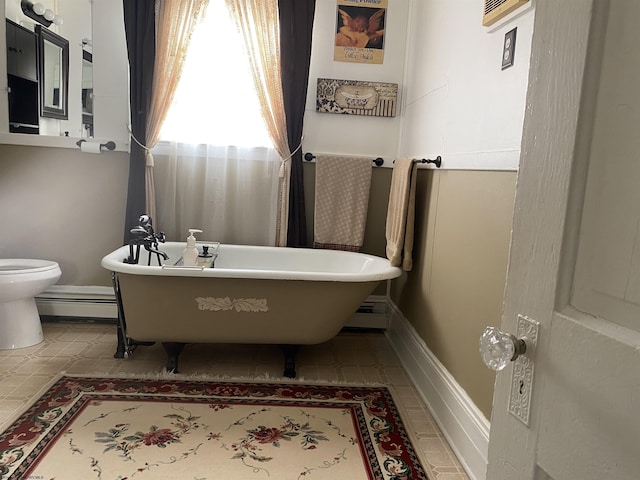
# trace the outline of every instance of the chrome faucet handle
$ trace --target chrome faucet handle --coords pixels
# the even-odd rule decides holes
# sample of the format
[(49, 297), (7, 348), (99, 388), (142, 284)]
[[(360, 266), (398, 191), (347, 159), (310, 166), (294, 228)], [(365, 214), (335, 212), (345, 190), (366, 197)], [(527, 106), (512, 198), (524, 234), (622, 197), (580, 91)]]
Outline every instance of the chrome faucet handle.
[(152, 226), (152, 221), (151, 217), (145, 214), (144, 214), (139, 217), (139, 224), (144, 227), (148, 227)]
[(131, 229), (130, 228), (130, 233), (138, 235), (147, 235), (148, 233), (146, 229), (145, 229), (141, 226), (137, 226)]

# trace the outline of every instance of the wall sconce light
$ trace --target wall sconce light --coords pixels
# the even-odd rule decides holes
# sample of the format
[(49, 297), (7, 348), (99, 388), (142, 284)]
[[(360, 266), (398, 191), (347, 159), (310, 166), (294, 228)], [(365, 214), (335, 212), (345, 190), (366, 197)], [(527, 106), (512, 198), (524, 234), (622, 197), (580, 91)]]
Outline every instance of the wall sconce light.
[(52, 9), (47, 9), (40, 3), (35, 3), (35, 4), (28, 0), (21, 0), (21, 9), (26, 16), (48, 27), (53, 23), (60, 26), (63, 22), (63, 18), (60, 16), (55, 14)]

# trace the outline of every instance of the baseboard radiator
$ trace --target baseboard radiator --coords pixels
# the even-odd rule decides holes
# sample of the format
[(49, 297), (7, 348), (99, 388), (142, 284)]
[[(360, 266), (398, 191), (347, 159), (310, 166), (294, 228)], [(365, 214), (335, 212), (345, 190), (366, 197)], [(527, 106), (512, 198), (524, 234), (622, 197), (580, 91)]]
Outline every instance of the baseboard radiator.
[[(40, 316), (81, 319), (117, 319), (117, 307), (114, 293), (112, 287), (94, 286), (86, 286), (56, 285), (36, 297), (36, 302)], [(345, 325), (352, 328), (386, 329), (390, 313), (390, 307), (385, 295), (370, 295), (363, 303), (351, 319)]]
[(96, 319), (117, 319), (117, 307), (113, 288), (100, 286), (89, 286), (55, 285), (34, 298), (40, 315), (48, 317), (60, 317)]
[(347, 323), (346, 327), (361, 328), (386, 329), (388, 324), (391, 312), (388, 299), (385, 295), (370, 295), (361, 305), (357, 311)]

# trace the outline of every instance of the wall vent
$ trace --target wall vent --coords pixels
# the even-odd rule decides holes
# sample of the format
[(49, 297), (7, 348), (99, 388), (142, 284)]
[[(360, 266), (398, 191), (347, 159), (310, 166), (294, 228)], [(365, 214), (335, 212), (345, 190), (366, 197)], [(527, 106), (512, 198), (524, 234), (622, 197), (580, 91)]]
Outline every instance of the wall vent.
[(485, 26), (489, 26), (529, 1), (530, 0), (484, 0), (484, 9), (482, 25)]

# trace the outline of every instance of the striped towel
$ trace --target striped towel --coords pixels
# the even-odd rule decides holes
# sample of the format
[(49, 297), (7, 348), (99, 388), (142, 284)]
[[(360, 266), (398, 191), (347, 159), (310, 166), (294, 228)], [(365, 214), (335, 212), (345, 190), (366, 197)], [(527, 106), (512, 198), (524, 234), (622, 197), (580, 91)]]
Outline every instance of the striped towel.
[(392, 266), (402, 266), (403, 270), (408, 271), (412, 269), (412, 256), (415, 210), (415, 196), (417, 172), (417, 166), (410, 157), (395, 160), (392, 176), (386, 223), (386, 254)]
[(340, 250), (359, 251), (363, 243), (367, 215), (372, 167), (371, 158), (334, 156), (317, 156), (316, 162), (315, 204), (314, 219), (314, 248), (320, 248)]

